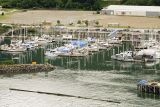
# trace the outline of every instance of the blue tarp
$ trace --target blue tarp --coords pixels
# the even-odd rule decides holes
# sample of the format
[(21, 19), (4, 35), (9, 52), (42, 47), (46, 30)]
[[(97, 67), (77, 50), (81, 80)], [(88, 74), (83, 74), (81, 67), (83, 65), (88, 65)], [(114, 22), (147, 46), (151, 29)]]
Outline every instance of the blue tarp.
[(86, 41), (76, 40), (75, 41), (71, 41), (71, 44), (75, 47), (80, 47), (81, 48), (87, 45), (87, 42)]
[(146, 80), (142, 80), (138, 82), (138, 85), (147, 85), (148, 83), (148, 81)]

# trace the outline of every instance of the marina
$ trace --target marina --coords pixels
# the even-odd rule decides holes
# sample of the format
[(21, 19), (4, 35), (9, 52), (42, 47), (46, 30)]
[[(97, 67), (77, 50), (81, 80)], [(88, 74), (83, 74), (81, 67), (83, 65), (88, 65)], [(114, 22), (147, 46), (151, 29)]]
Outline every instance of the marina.
[(160, 9), (160, 4), (159, 0), (0, 0), (0, 107), (160, 107)]
[[(52, 26), (46, 29), (39, 26), (35, 28), (35, 32), (31, 34), (26, 30), (30, 27), (24, 27), (14, 30), (2, 36), (2, 40), (0, 50), (0, 64), (11, 64), (11, 66), (15, 64), (24, 66), (29, 64), (29, 67), (20, 67), (18, 71), (16, 67), (8, 67), (7, 73), (0, 74), (0, 86), (4, 86), (6, 88), (0, 88), (0, 94), (5, 100), (2, 101), (2, 105), (9, 105), (13, 106), (13, 100), (15, 104), (24, 106), (23, 102), (26, 100), (19, 100), (22, 102), (18, 102), (19, 97), (23, 97), (25, 99), (29, 99), (31, 98), (35, 99), (39, 98), (39, 105), (46, 105), (50, 107), (54, 106), (59, 107), (63, 107), (67, 104), (71, 107), (79, 106), (80, 107), (84, 106), (82, 102), (89, 106), (93, 105), (93, 107), (102, 106), (114, 106), (112, 107), (121, 106), (146, 106), (157, 105), (160, 98), (159, 94), (149, 93), (144, 94), (145, 90), (143, 87), (138, 89), (142, 89), (141, 91), (137, 90), (137, 81), (144, 79), (153, 80), (159, 80), (160, 62), (159, 35), (160, 37), (159, 29), (152, 29), (114, 28), (102, 28), (85, 27), (87, 28), (60, 26)], [(25, 103), (30, 106), (37, 105), (37, 103), (32, 100)], [(6, 96), (13, 93), (16, 98), (11, 98), (11, 102)], [(55, 66), (53, 67), (37, 67), (42, 64), (42, 66), (49, 65)], [(59, 104), (61, 101), (65, 103), (64, 106)], [(10, 82), (10, 78), (14, 83)], [(2, 95), (3, 91), (6, 93)], [(43, 101), (44, 96), (46, 99)], [(5, 83), (9, 83), (6, 86)], [(121, 98), (123, 94), (124, 98)]]

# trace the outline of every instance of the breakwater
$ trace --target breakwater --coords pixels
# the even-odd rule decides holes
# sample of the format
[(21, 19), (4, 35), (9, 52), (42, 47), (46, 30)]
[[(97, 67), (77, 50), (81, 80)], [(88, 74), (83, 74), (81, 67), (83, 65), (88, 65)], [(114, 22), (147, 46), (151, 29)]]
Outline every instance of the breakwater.
[(13, 65), (0, 65), (0, 74), (11, 73), (26, 73), (41, 72), (47, 72), (51, 71), (55, 69), (55, 67), (49, 64), (15, 64)]

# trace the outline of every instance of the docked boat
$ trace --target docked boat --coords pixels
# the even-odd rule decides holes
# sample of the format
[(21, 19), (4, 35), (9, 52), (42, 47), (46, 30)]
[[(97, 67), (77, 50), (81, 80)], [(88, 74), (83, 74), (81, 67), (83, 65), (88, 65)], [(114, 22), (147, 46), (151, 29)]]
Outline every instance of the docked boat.
[(38, 38), (36, 42), (37, 42), (38, 45), (47, 45), (45, 44), (49, 43), (46, 39), (42, 38)]
[(139, 81), (137, 85), (137, 89), (138, 91), (152, 94), (160, 95), (160, 82), (154, 81), (140, 80), (142, 81)]
[(19, 53), (24, 52), (28, 49), (26, 48), (25, 48), (22, 46), (18, 46), (12, 45), (11, 47), (10, 45), (10, 49), (9, 47), (7, 51), (9, 53)]
[(37, 46), (38, 48), (38, 44), (34, 41), (27, 41), (29, 42), (22, 43), (21, 46), (23, 46), (23, 47), (28, 49), (26, 50), (34, 50)]
[(63, 46), (62, 47), (54, 48), (56, 49), (51, 49), (45, 52), (45, 56), (48, 57), (53, 57), (65, 55), (69, 55), (70, 51), (71, 53), (72, 48), (71, 47), (67, 47)]
[(107, 41), (109, 42), (107, 43), (112, 44), (120, 44), (121, 42), (121, 41), (117, 39), (119, 38), (114, 38)]
[(112, 46), (112, 45), (107, 42), (98, 42), (99, 51), (100, 50), (105, 50)]
[(99, 47), (97, 45), (93, 44), (94, 45), (89, 45), (87, 48), (88, 51), (91, 52), (98, 52), (99, 51)]
[(49, 58), (53, 58), (59, 55), (61, 53), (57, 53), (59, 52), (55, 49), (51, 50), (49, 50), (45, 52), (45, 56)]
[(59, 56), (64, 57), (64, 56), (69, 57), (83, 57), (88, 55), (88, 51), (85, 49), (77, 49), (73, 50), (69, 51), (71, 52), (59, 54)]
[(12, 44), (8, 45), (4, 44), (6, 45), (1, 45), (1, 51), (6, 51), (8, 53), (20, 53), (26, 51), (28, 49), (26, 47), (16, 44)]
[(131, 62), (134, 61), (133, 55), (133, 51), (126, 51), (119, 54), (113, 55), (112, 54), (111, 59), (112, 59), (116, 60), (121, 61)]
[(146, 62), (150, 62), (155, 61), (157, 61), (155, 60), (160, 58), (160, 53), (156, 50), (158, 49), (144, 49), (142, 50), (137, 52), (135, 56), (136, 60), (137, 58)]

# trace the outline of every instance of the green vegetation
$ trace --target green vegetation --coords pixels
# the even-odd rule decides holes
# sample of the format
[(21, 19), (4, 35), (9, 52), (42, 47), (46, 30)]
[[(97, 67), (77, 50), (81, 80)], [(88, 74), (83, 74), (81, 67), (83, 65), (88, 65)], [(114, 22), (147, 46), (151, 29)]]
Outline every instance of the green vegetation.
[(160, 0), (122, 0), (121, 4), (122, 2), (122, 4), (131, 5), (151, 5), (160, 6)]
[(118, 4), (135, 5), (155, 5), (160, 6), (160, 0), (0, 0), (0, 5), (6, 8), (21, 8), (26, 9), (30, 8), (34, 9), (41, 8), (47, 8), (64, 9), (70, 9), (91, 10), (100, 10), (102, 7), (113, 4)]
[(100, 10), (102, 7), (102, 0), (0, 0), (0, 5), (1, 5), (6, 8), (25, 8), (23, 9), (31, 8), (35, 9), (40, 8), (50, 8), (65, 9), (76, 9), (91, 10)]
[(8, 15), (1, 15), (0, 13), (0, 20), (2, 20), (8, 18)]
[(6, 8), (21, 8), (26, 9), (30, 8), (34, 9), (41, 8), (47, 8), (64, 9), (70, 9), (91, 10), (99, 10), (103, 7), (104, 7), (108, 5), (114, 4), (118, 4), (135, 5), (155, 5), (160, 6), (160, 0), (0, 0), (0, 5)]
[[(9, 26), (3, 26), (1, 23), (0, 25), (0, 34), (2, 34), (6, 32), (10, 29), (12, 28)], [(0, 18), (1, 20), (1, 16)]]
[(0, 61), (0, 65), (9, 65), (14, 64), (14, 61), (12, 60), (6, 60), (4, 61)]

